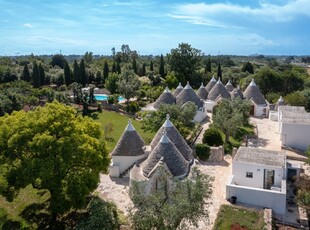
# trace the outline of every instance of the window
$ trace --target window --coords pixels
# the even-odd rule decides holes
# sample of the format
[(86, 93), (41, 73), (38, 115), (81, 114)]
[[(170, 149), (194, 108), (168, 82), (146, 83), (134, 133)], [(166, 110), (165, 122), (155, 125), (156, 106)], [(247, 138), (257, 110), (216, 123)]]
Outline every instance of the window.
[(246, 172), (246, 177), (249, 178), (253, 178), (253, 172)]

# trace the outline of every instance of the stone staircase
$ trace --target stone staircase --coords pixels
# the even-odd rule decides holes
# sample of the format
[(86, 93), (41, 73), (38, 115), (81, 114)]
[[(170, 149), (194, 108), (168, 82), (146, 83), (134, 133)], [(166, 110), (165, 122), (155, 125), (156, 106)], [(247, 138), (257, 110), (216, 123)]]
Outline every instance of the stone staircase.
[(128, 175), (127, 175), (134, 166), (136, 163), (137, 162), (134, 163), (130, 166), (123, 172), (121, 173), (119, 177), (122, 178), (126, 176), (126, 174), (128, 178)]

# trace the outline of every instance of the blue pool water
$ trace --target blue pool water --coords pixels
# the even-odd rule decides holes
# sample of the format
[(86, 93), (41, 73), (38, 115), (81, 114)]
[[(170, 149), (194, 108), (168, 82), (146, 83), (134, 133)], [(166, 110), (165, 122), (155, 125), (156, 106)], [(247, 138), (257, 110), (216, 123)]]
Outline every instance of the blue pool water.
[[(96, 99), (96, 100), (100, 101), (104, 101), (108, 100), (108, 95), (102, 94), (94, 94), (94, 95)], [(120, 101), (125, 100), (123, 97), (119, 96), (118, 99)]]

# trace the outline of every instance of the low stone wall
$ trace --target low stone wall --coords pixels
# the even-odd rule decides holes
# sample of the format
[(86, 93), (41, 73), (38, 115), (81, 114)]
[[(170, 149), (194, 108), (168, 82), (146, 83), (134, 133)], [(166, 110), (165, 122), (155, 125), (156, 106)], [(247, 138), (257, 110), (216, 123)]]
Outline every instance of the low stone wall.
[(210, 147), (210, 155), (208, 161), (211, 162), (219, 162), (223, 161), (224, 157), (224, 150), (223, 146), (218, 146), (220, 147)]

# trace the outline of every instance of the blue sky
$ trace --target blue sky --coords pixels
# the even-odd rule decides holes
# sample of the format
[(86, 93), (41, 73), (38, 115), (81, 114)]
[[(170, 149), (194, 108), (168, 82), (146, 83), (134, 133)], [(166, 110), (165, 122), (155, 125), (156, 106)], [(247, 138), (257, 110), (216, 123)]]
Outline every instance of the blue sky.
[(26, 0), (0, 0), (0, 55), (31, 54), (56, 54), (61, 50), (63, 54), (83, 54), (87, 51), (91, 51), (95, 54), (111, 54), (111, 48), (115, 47), (118, 52), (122, 44), (128, 44), (132, 50), (136, 50), (141, 54), (165, 54), (182, 42), (186, 42), (199, 49), (206, 54), (238, 54), (242, 55), (261, 54), (310, 55), (310, 0), (236, 0), (224, 1), (208, 0), (204, 1), (166, 0), (121, 0), (113, 1), (87, 0), (83, 1), (73, 0)]

